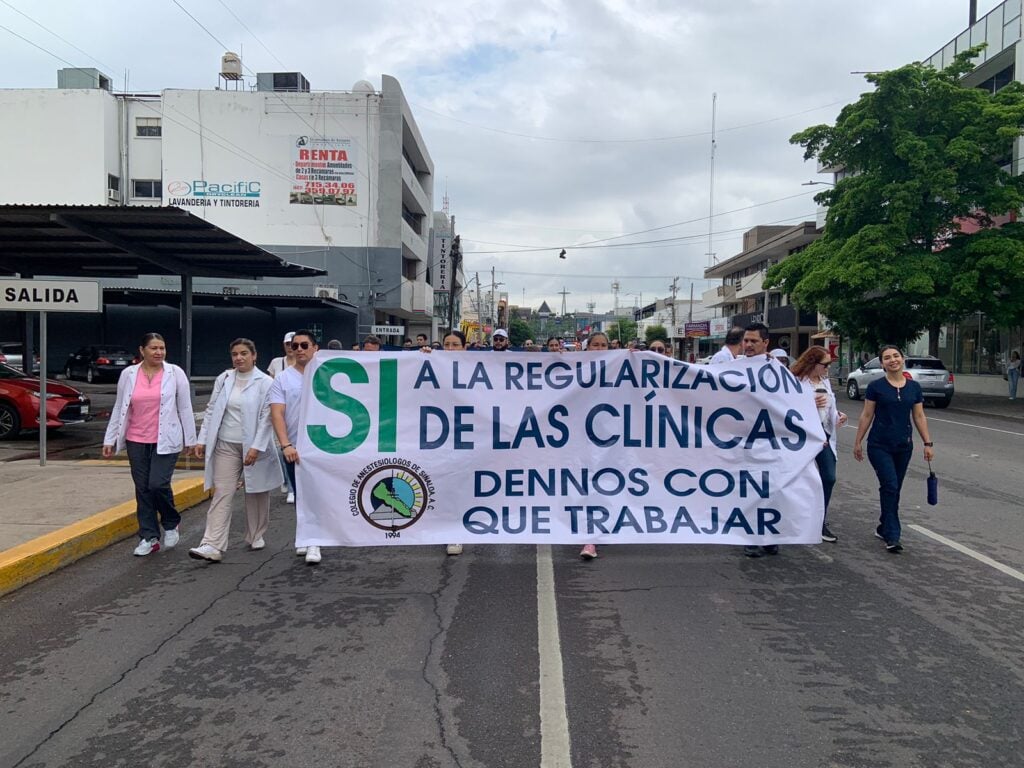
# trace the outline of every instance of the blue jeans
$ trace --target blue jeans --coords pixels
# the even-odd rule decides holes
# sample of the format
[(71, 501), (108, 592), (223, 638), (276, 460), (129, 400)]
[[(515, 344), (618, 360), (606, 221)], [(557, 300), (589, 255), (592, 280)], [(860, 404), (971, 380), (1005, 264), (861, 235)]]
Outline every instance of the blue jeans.
[(286, 461), (284, 462), (285, 472), (285, 476), (287, 480), (289, 488), (291, 489), (297, 500), (297, 489), (295, 464)]
[(1018, 384), (1020, 377), (1020, 370), (1016, 368), (1008, 369), (1007, 373), (1009, 396), (1012, 398), (1016, 398)]
[(289, 474), (289, 466), (293, 466), (286, 461), (282, 449), (277, 448), (278, 459), (284, 474), (285, 483), (289, 492), (295, 493), (294, 472), (294, 467)]
[(867, 451), (869, 460), (879, 480), (880, 512), (880, 523), (878, 532), (886, 542), (899, 542), (901, 534), (901, 528), (898, 514), (900, 494), (904, 478), (913, 453), (912, 445), (905, 448), (894, 449), (868, 444)]
[(139, 537), (147, 540), (161, 537), (161, 524), (164, 530), (176, 529), (182, 519), (175, 507), (170, 483), (179, 453), (157, 454), (157, 444), (126, 441), (126, 448), (135, 489)]
[(821, 479), (823, 488), (825, 517), (823, 519), (823, 525), (828, 512), (831, 497), (836, 481), (836, 468), (837, 464), (836, 457), (830, 446), (826, 445), (820, 453), (815, 458)]

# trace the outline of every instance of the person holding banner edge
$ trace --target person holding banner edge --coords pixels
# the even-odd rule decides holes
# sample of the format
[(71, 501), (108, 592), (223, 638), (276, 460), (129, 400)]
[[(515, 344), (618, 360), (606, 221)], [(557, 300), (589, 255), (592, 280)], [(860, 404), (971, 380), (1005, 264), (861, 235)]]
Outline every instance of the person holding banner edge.
[(904, 355), (896, 345), (884, 345), (878, 353), (886, 376), (871, 382), (866, 389), (864, 407), (858, 425), (853, 454), (857, 461), (863, 461), (864, 455), (862, 445), (863, 437), (868, 436), (867, 455), (879, 481), (880, 521), (875, 531), (875, 537), (884, 540), (887, 552), (896, 554), (902, 551), (900, 522), (898, 512), (902, 484), (913, 453), (912, 423), (922, 438), (925, 460), (930, 462), (934, 455), (934, 444), (931, 440), (923, 404), (923, 391), (918, 383), (904, 376)]
[(822, 480), (825, 516), (823, 517), (821, 538), (823, 542), (835, 543), (838, 539), (826, 523), (830, 500), (836, 480), (837, 450), (837, 431), (848, 422), (846, 414), (839, 412), (836, 406), (836, 399), (831, 387), (828, 375), (828, 367), (832, 362), (830, 353), (822, 346), (811, 346), (802, 354), (792, 366), (791, 371), (796, 377), (810, 386), (815, 393), (815, 403), (827, 438), (824, 446), (815, 459)]
[[(295, 331), (290, 347), (294, 355), (294, 363), (276, 376), (268, 394), (272, 426), (281, 446), (286, 463), (286, 472), (298, 497), (298, 489), (295, 480), (295, 466), (300, 460), (296, 446), (300, 416), (300, 401), (303, 388), (304, 370), (320, 348), (312, 331), (304, 329)], [(320, 546), (296, 547), (296, 556), (304, 557), (307, 564), (314, 565), (321, 562)]]
[[(444, 336), (442, 342), (442, 349), (445, 351), (462, 351), (466, 349), (466, 336), (460, 331), (453, 330)], [(463, 544), (458, 543), (446, 545), (446, 554), (450, 556), (457, 556), (462, 554), (463, 550)], [(421, 350), (429, 354), (432, 351), (430, 347), (426, 347)]]
[[(769, 328), (762, 323), (753, 323), (745, 327), (741, 341), (743, 353), (747, 358), (763, 356), (768, 360), (772, 359), (768, 353), (769, 337)], [(744, 545), (744, 553), (747, 557), (756, 558), (761, 557), (766, 554), (775, 556), (779, 551), (779, 546), (774, 544), (765, 546)]]
[[(591, 334), (588, 338), (585, 347), (586, 351), (602, 352), (610, 350), (610, 344), (607, 336), (604, 332), (598, 331)], [(585, 544), (582, 548), (579, 554), (580, 558), (584, 560), (590, 560), (594, 559), (598, 556), (596, 544)]]

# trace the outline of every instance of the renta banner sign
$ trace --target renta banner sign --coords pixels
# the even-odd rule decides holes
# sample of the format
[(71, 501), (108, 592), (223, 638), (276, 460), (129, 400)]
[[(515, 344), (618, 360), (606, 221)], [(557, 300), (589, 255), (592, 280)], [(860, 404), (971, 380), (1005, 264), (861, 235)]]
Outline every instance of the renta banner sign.
[(0, 311), (90, 312), (95, 313), (102, 311), (102, 296), (98, 281), (69, 281), (0, 279)]
[(513, 543), (639, 543), (790, 544), (819, 542), (823, 515), (822, 485), (814, 460), (826, 441), (810, 389), (774, 359), (749, 358), (714, 367), (688, 364), (651, 353), (615, 351), (563, 355), (452, 353), (321, 353), (306, 367), (298, 443), (297, 546)]

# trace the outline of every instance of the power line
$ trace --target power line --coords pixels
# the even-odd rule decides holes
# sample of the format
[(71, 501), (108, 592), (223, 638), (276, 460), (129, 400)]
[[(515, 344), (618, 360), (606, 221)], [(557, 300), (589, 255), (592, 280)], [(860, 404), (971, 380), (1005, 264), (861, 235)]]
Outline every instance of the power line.
[[(35, 19), (17, 8), (5, 0), (0, 0), (1, 3), (42, 29), (51, 35), (109, 71), (112, 75), (116, 71), (113, 67), (93, 57), (89, 54)], [(32, 42), (22, 37), (21, 39), (34, 45)], [(7, 31), (20, 37), (5, 27)], [(75, 69), (81, 68), (68, 64)], [(40, 49), (48, 53), (45, 49)]]
[(283, 68), (287, 69), (287, 65), (279, 59), (245, 23), (242, 19), (238, 17), (226, 3), (222, 0), (217, 0), (228, 12), (271, 57)]
[[(655, 249), (672, 247), (707, 238), (707, 233), (684, 235), (656, 240), (593, 246), (593, 250), (608, 248), (624, 248)], [(500, 251), (467, 251), (466, 256), (497, 254), (514, 254), (536, 252), (547, 252), (553, 250), (549, 248), (532, 249), (528, 248), (518, 250)], [(791, 217), (762, 223), (766, 225), (783, 224), (807, 220), (816, 214), (806, 214), (799, 216)], [(716, 236), (747, 232), (750, 228), (750, 224), (725, 230), (719, 230), (711, 233)], [(589, 250), (589, 246), (579, 246), (574, 250)]]
[[(604, 144), (655, 143), (707, 136), (712, 132), (707, 131), (658, 137), (601, 139), (589, 138), (564, 138), (522, 133), (477, 124), (433, 110), (421, 104), (415, 104), (416, 108), (435, 115), (477, 129), (504, 135), (541, 141), (560, 143)], [(843, 99), (790, 114), (721, 129), (717, 132), (735, 131), (781, 121), (840, 104), (844, 104), (848, 101)]]
[[(520, 249), (515, 251), (472, 251), (474, 255), (501, 253), (509, 253), (554, 250), (561, 248), (568, 250), (586, 250), (594, 247), (599, 244), (634, 236), (663, 230), (678, 226), (708, 221), (711, 217), (703, 216), (697, 218), (612, 237), (594, 240), (582, 245), (555, 245), (541, 246), (502, 244)], [(751, 205), (714, 214), (715, 218), (809, 195), (817, 193), (811, 191)], [(621, 246), (648, 244), (652, 242), (665, 242), (677, 239), (687, 239), (694, 236), (688, 235), (664, 240), (617, 244)], [(462, 242), (481, 242), (485, 243), (488, 241), (476, 241), (471, 238), (464, 238)]]

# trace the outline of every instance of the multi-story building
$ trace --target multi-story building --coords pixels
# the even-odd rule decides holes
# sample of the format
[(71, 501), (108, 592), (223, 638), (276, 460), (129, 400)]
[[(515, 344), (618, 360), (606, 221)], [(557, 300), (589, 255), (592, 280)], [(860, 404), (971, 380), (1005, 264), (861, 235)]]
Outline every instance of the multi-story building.
[(768, 268), (805, 248), (822, 234), (815, 222), (804, 222), (794, 226), (767, 225), (755, 227), (744, 234), (743, 251), (706, 269), (704, 274), (706, 279), (721, 279), (721, 284), (703, 293), (703, 307), (716, 310), (719, 317), (729, 317), (729, 326), (744, 327), (755, 322), (762, 322), (769, 327), (772, 347), (785, 348), (793, 358), (806, 350), (818, 328), (818, 313), (804, 310), (789, 302), (789, 297), (777, 289), (765, 289), (764, 278)]
[[(949, 66), (957, 54), (984, 43), (985, 47), (975, 60), (975, 69), (964, 76), (962, 82), (967, 86), (980, 88), (994, 93), (1012, 82), (1024, 82), (1024, 47), (1021, 36), (1024, 31), (1021, 0), (1005, 0), (979, 19), (972, 19), (967, 27), (923, 62), (939, 69)], [(960, 374), (978, 374), (978, 380), (972, 381), (965, 378), (958, 379), (958, 387), (971, 386), (973, 390), (1005, 394), (1001, 377), (1012, 351), (1021, 351), (1024, 344), (1024, 329), (1020, 326), (1005, 328), (992, 323), (982, 311), (942, 327), (938, 342), (939, 356), (950, 370)], [(1022, 173), (1021, 159), (1024, 143), (1019, 136), (1014, 143), (1012, 155), (1006, 159), (1005, 170), (1015, 174)], [(912, 353), (925, 354), (929, 348), (929, 337), (926, 332), (912, 347)]]
[[(434, 286), (437, 255), (431, 256), (433, 217), (433, 163), (398, 81), (384, 74), (380, 90), (361, 80), (349, 91), (314, 91), (300, 73), (262, 73), (246, 88), (238, 63), (226, 55), (219, 90), (164, 90), (158, 93), (113, 93), (109, 78), (93, 69), (61, 69), (56, 89), (0, 89), (0, 146), (6, 147), (0, 186), (0, 204), (177, 206), (285, 259), (324, 270), (324, 277), (295, 280), (243, 280), (195, 278), (195, 292), (226, 293), (243, 302), (246, 295), (309, 296), (346, 302), (357, 316), (356, 328), (350, 317), (347, 332), (354, 338), (377, 324), (404, 328), (405, 335), (436, 333)], [(106, 286), (174, 290), (177, 278), (106, 279)]]

